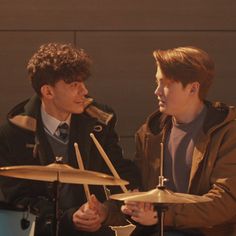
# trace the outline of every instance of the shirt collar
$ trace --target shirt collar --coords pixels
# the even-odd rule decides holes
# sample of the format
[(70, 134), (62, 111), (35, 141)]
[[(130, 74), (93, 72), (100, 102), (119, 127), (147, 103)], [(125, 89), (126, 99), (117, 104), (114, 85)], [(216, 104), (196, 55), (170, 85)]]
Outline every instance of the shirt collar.
[(46, 112), (43, 106), (41, 106), (41, 115), (43, 124), (45, 129), (49, 131), (52, 135), (54, 135), (57, 129), (60, 124), (66, 123), (70, 126), (71, 115), (69, 115), (67, 119), (65, 121), (61, 121), (50, 115)]

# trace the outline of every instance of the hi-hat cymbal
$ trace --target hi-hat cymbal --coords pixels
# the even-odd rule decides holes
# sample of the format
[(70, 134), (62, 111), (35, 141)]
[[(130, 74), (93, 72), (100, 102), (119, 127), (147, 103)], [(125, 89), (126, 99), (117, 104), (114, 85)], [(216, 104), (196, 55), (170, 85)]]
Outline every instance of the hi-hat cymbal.
[(167, 204), (176, 203), (174, 204), (181, 203), (187, 203), (204, 202), (211, 201), (211, 199), (207, 197), (203, 196), (198, 196), (189, 194), (175, 193), (167, 189), (156, 188), (147, 192), (131, 192), (120, 194), (115, 194), (110, 196), (111, 199), (123, 201), (129, 201), (146, 202), (163, 204)]
[(52, 182), (57, 181), (63, 183), (80, 184), (103, 185), (125, 185), (129, 183), (124, 180), (117, 178), (102, 173), (91, 171), (83, 170), (76, 169), (68, 165), (64, 164), (55, 163), (45, 166), (34, 165), (32, 166), (22, 165), (24, 166), (18, 166), (0, 167), (0, 175), (5, 176), (18, 178), (35, 180)]

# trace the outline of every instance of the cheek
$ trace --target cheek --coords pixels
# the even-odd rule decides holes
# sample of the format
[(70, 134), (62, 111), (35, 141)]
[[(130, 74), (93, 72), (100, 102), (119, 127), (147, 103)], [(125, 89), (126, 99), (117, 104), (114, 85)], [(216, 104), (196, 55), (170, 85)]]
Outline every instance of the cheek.
[(171, 97), (173, 93), (171, 91), (168, 87), (165, 87), (163, 90), (163, 95), (168, 98), (169, 97)]
[(71, 98), (71, 94), (70, 94), (65, 91), (61, 92), (59, 95), (58, 93), (54, 100), (55, 102), (62, 105), (62, 106), (66, 106), (65, 105), (70, 103), (73, 99)]

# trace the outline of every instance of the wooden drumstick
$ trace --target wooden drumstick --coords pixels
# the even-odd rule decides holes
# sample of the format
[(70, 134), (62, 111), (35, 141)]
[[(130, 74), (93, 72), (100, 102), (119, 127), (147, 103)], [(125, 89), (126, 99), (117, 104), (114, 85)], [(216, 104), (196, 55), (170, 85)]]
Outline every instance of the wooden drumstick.
[[(93, 133), (90, 133), (90, 136), (93, 140), (95, 144), (95, 145), (103, 158), (113, 175), (115, 177), (120, 179), (120, 177), (110, 160), (109, 158), (96, 138)], [(120, 185), (120, 186), (123, 191), (124, 192), (128, 192), (128, 190), (125, 185)]]
[[(79, 149), (78, 144), (76, 143), (74, 143), (74, 146), (76, 154), (78, 165), (80, 170), (85, 170), (84, 167), (81, 155)], [(88, 184), (83, 184), (84, 189), (87, 200), (88, 202), (90, 198), (90, 192)]]
[(163, 157), (164, 153), (164, 149), (163, 142), (161, 142), (160, 145), (160, 150), (161, 154), (160, 159), (160, 176), (163, 176), (163, 169), (164, 155)]

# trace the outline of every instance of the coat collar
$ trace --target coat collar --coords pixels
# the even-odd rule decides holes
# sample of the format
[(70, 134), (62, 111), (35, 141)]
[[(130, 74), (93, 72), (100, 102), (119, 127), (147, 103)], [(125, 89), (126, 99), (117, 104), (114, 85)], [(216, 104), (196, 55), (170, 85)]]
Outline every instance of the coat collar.
[(37, 127), (37, 118), (39, 117), (40, 113), (41, 102), (40, 98), (36, 95), (30, 99), (26, 100), (23, 102), (14, 107), (9, 113), (7, 117), (10, 122), (11, 123), (19, 127), (29, 131), (35, 132)]
[[(16, 106), (9, 112), (8, 117), (9, 122), (27, 131), (35, 133), (36, 137), (36, 142), (40, 143), (39, 147), (40, 153), (40, 162), (45, 165), (52, 163), (54, 159), (52, 151), (43, 131), (43, 128), (40, 111), (41, 105), (41, 99), (36, 95), (31, 98), (25, 101)], [(77, 142), (78, 143), (82, 158), (87, 161), (84, 164), (86, 169), (89, 165), (89, 155), (91, 147), (91, 138), (89, 135), (94, 129), (96, 127), (97, 119), (96, 117), (92, 117), (86, 113), (78, 114), (72, 114), (70, 127), (71, 127), (70, 133), (69, 152), (69, 164), (75, 167), (78, 167), (74, 149), (74, 143)], [(40, 148), (41, 143), (44, 148)]]
[[(204, 101), (205, 106), (206, 105), (207, 109), (207, 113), (204, 122), (203, 130), (205, 134), (210, 135), (213, 131), (231, 121), (236, 119), (236, 108), (232, 106), (228, 106), (223, 103), (218, 102), (214, 102), (214, 103), (208, 101)], [(165, 127), (170, 125), (171, 121), (171, 116), (166, 115), (157, 110), (148, 117), (146, 122), (147, 126), (147, 132), (149, 132), (155, 135), (156, 134), (160, 133), (163, 129)]]

